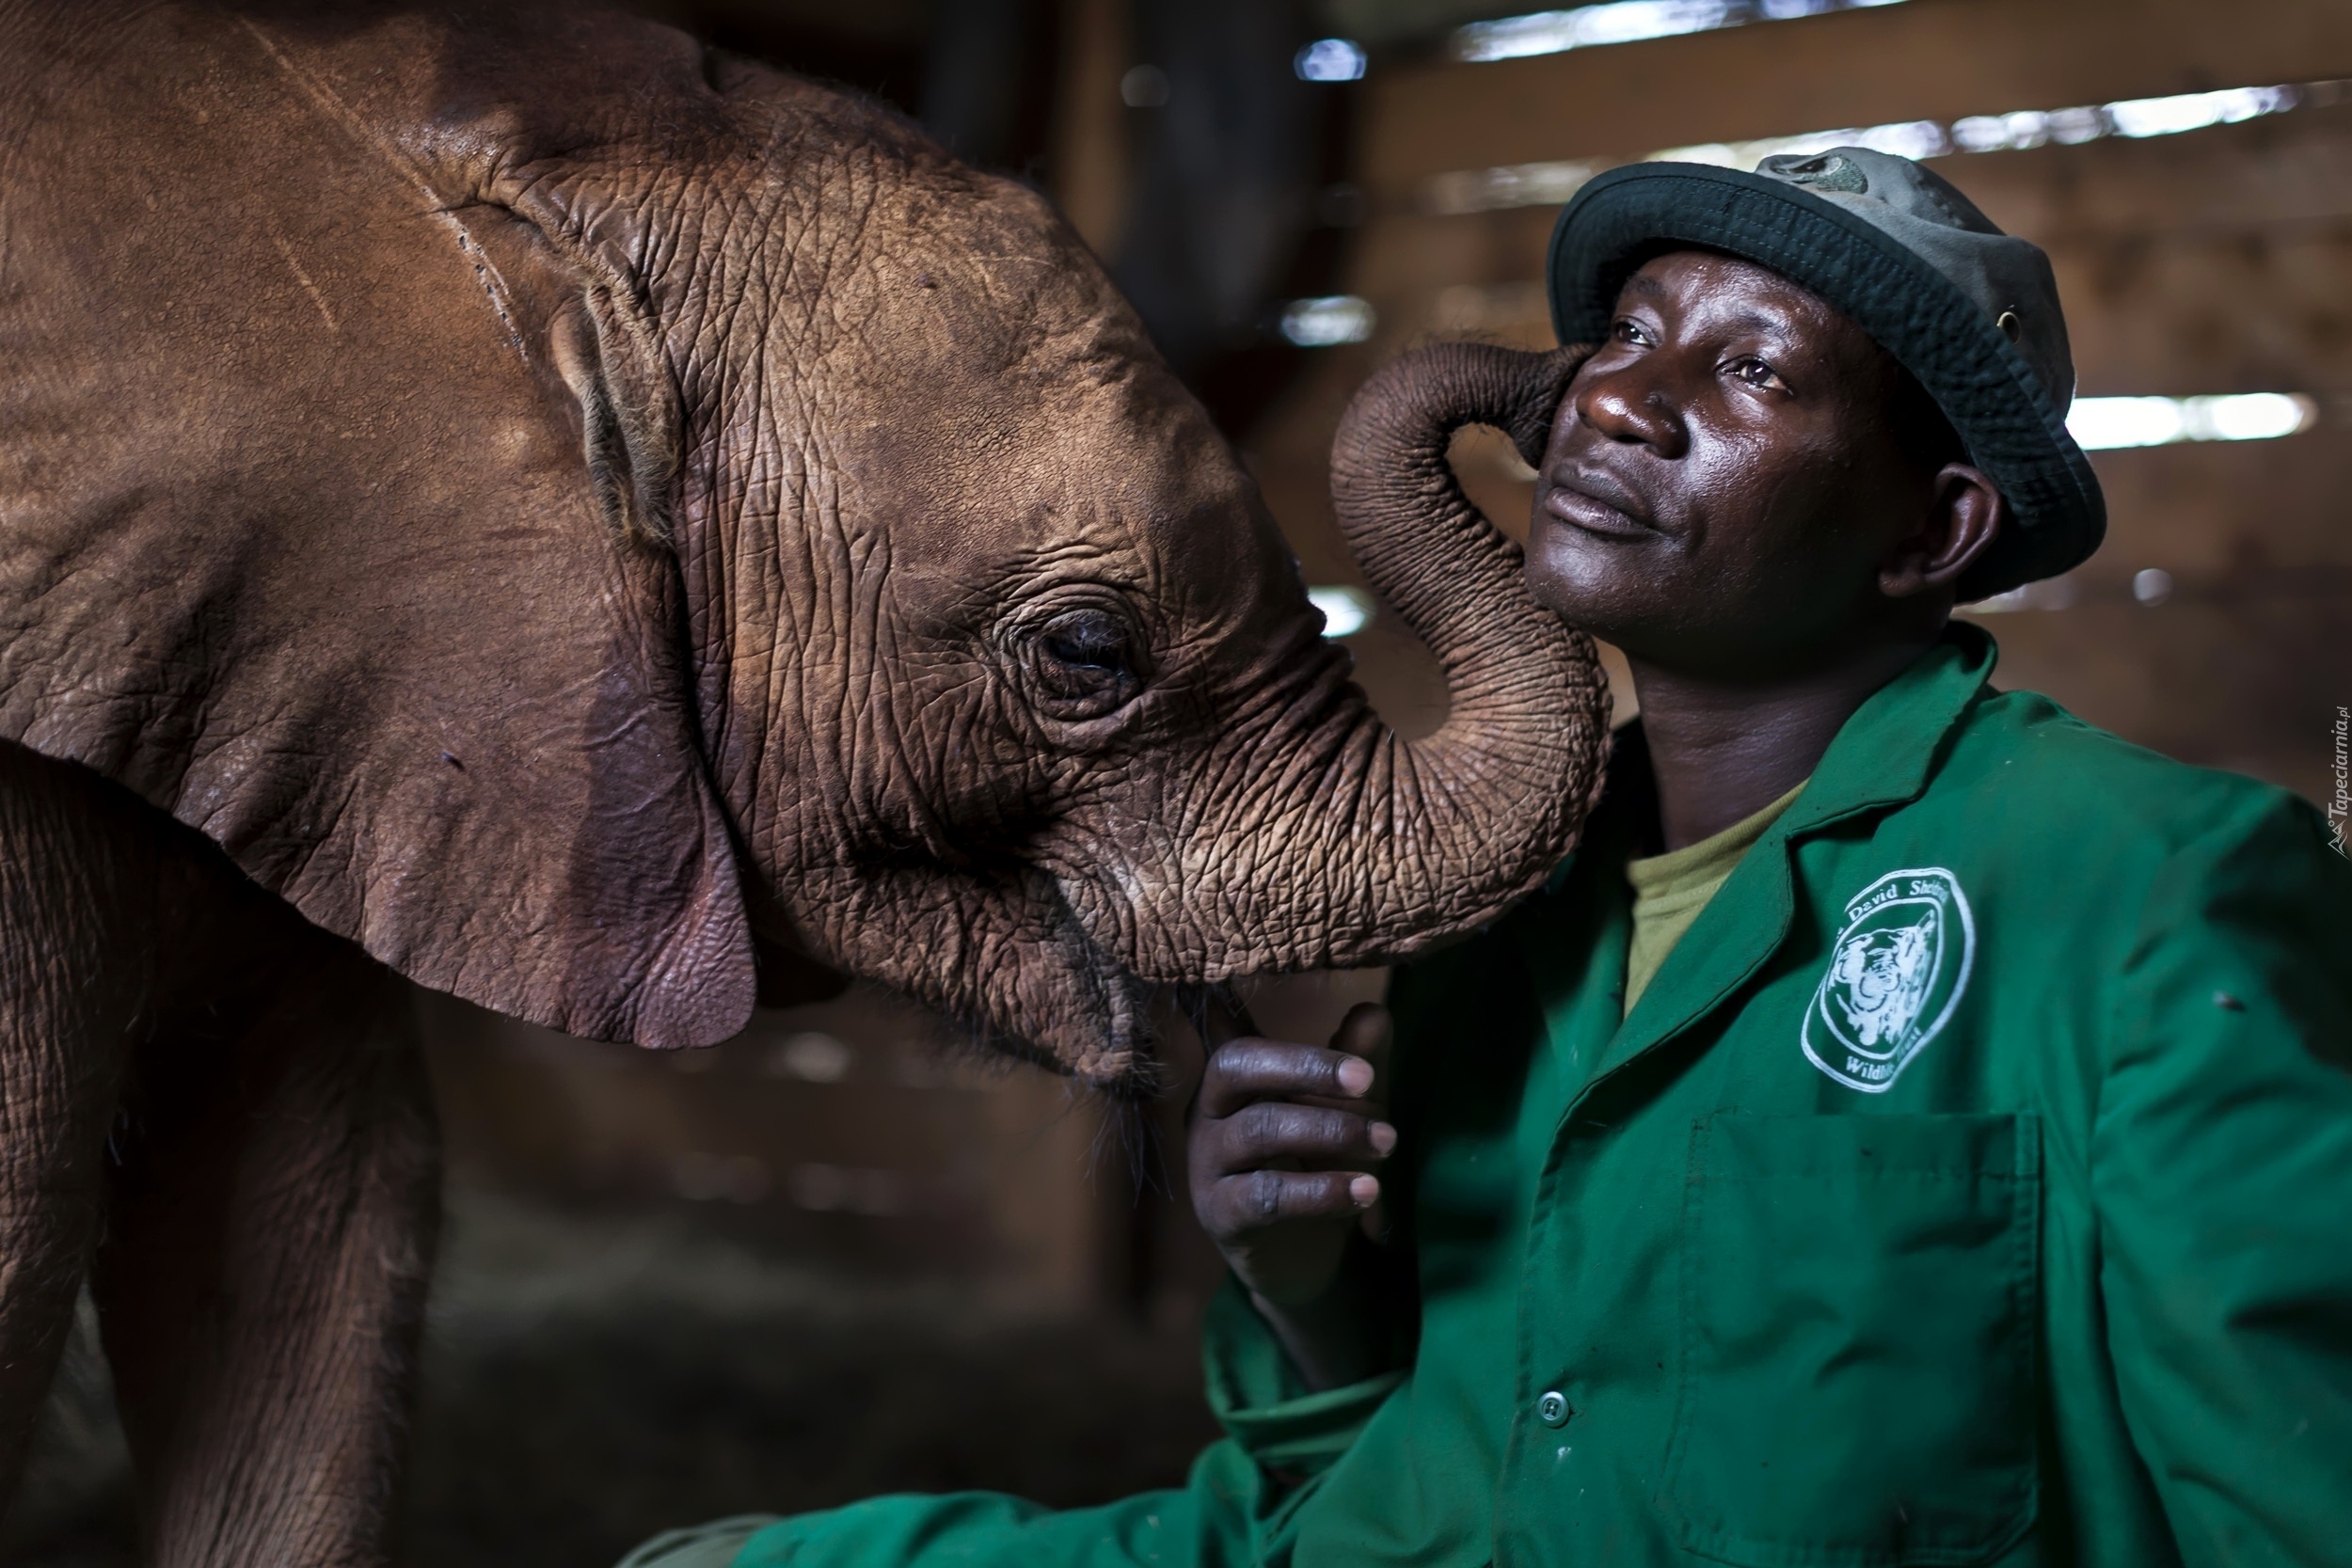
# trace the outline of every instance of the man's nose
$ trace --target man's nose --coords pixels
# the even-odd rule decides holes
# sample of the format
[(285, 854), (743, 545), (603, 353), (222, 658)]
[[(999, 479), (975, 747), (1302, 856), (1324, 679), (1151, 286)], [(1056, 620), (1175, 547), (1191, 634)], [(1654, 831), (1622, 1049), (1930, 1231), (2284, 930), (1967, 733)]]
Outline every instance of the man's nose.
[(1656, 368), (1655, 356), (1645, 356), (1629, 364), (1590, 376), (1573, 394), (1578, 418), (1611, 441), (1647, 446), (1665, 458), (1680, 456), (1688, 443), (1679, 401)]

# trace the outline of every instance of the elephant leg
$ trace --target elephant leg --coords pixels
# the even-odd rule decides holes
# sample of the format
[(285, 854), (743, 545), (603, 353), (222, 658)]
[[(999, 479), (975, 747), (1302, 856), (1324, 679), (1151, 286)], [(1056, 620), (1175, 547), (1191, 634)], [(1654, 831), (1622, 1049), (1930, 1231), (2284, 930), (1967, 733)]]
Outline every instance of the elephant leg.
[(305, 1568), (384, 1563), (439, 1197), (437, 1138), (407, 985), (353, 947), (287, 916), (253, 943), (271, 957), (260, 999), (219, 1033), (160, 1037), (135, 1059), (128, 1097), (135, 1131), (117, 1175), (109, 1232), (93, 1274), (104, 1337), (137, 1472), (150, 1561), (161, 1568), (213, 1568), (259, 1563)]
[(116, 1107), (128, 1031), (146, 986), (135, 963), (138, 901), (104, 816), (56, 765), (0, 745), (0, 1508), (12, 1495), (28, 1440), (70, 1328), (73, 1303), (102, 1226), (107, 1131)]
[(25, 1005), (12, 958), (19, 928), (0, 897), (0, 1513), (12, 1495), (25, 1450), (72, 1324), (74, 1302), (101, 1228), (103, 1183), (101, 1170), (109, 1118), (115, 1107), (114, 1068), (120, 1055), (118, 1039), (96, 1039), (51, 1008)]

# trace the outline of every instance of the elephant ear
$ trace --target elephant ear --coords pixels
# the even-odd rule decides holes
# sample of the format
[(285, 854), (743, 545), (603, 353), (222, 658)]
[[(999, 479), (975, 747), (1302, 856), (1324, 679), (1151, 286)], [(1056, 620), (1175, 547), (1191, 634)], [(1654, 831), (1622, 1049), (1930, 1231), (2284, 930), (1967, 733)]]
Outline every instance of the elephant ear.
[(669, 372), (622, 277), (497, 201), (438, 190), (393, 143), (303, 100), (295, 74), (206, 72), (199, 51), (151, 51), (116, 67), (24, 133), (0, 201), (8, 288), (0, 294), (0, 736), (115, 779), (215, 840), (256, 880), (415, 981), (570, 1033), (664, 1047), (709, 1043), (741, 1028), (754, 1003), (754, 958), (731, 831), (701, 757), (679, 575), (667, 545), (678, 416)]

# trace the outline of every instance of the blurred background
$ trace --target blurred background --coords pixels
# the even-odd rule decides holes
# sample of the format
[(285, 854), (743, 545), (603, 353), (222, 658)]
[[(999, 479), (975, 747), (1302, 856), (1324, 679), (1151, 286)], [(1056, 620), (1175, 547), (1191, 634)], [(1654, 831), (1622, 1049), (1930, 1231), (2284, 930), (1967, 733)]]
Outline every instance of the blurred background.
[[(1028, 180), (1059, 200), (1245, 455), (1374, 696), (1408, 731), (1442, 717), (1444, 690), (1420, 647), (1366, 595), (1328, 517), (1325, 461), (1340, 408), (1371, 369), (1409, 343), (1450, 335), (1548, 346), (1540, 261), (1557, 207), (1602, 168), (1660, 154), (1750, 166), (1765, 153), (1856, 141), (1935, 160), (2000, 224), (2050, 250), (2068, 310), (2083, 397), (2074, 419), (2110, 498), (2109, 542), (2084, 568), (1975, 610), (2002, 641), (2001, 684), (2032, 687), (2145, 746), (2342, 802), (2334, 726), (2352, 676), (2352, 8), (2338, 0), (1636, 0), (1533, 14), (1474, 0), (649, 0), (646, 10), (729, 47), (890, 101), (969, 160)], [(1173, 1158), (1192, 1063), (1183, 1029), (1161, 1103), (1115, 1111), (1037, 1071), (983, 1062), (935, 1019), (857, 990), (831, 1005), (767, 1015), (727, 1046), (669, 1056), (569, 1040), (424, 997), (450, 1150), (449, 1229), (433, 1307), (404, 1560), (442, 1568), (602, 1564), (654, 1529), (738, 1511), (809, 1509), (888, 1489), (1002, 1488), (1069, 1505), (1174, 1481), (1212, 1430), (1200, 1404), (1193, 1330), (1218, 1273), (1181, 1198)], [(129, 1561), (121, 1449), (87, 1343), (71, 1359), (0, 1557), (53, 1568)], [(1268, 1030), (1318, 1038), (1382, 977), (1355, 973), (1261, 983), (1252, 1003)], [(1499, 526), (1523, 531), (1533, 477), (1497, 436), (1461, 437), (1456, 467)]]

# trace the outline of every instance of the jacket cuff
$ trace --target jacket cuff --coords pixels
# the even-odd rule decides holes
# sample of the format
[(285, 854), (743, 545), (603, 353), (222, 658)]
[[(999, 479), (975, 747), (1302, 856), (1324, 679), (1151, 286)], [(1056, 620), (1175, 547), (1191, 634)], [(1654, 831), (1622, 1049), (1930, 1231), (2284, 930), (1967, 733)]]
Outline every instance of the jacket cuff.
[(1378, 1408), (1406, 1378), (1404, 1370), (1392, 1371), (1320, 1393), (1310, 1389), (1273, 1333), (1230, 1274), (1208, 1307), (1203, 1333), (1205, 1387), (1212, 1410), (1232, 1441), (1263, 1468), (1294, 1482), (1320, 1474), (1346, 1451)]

